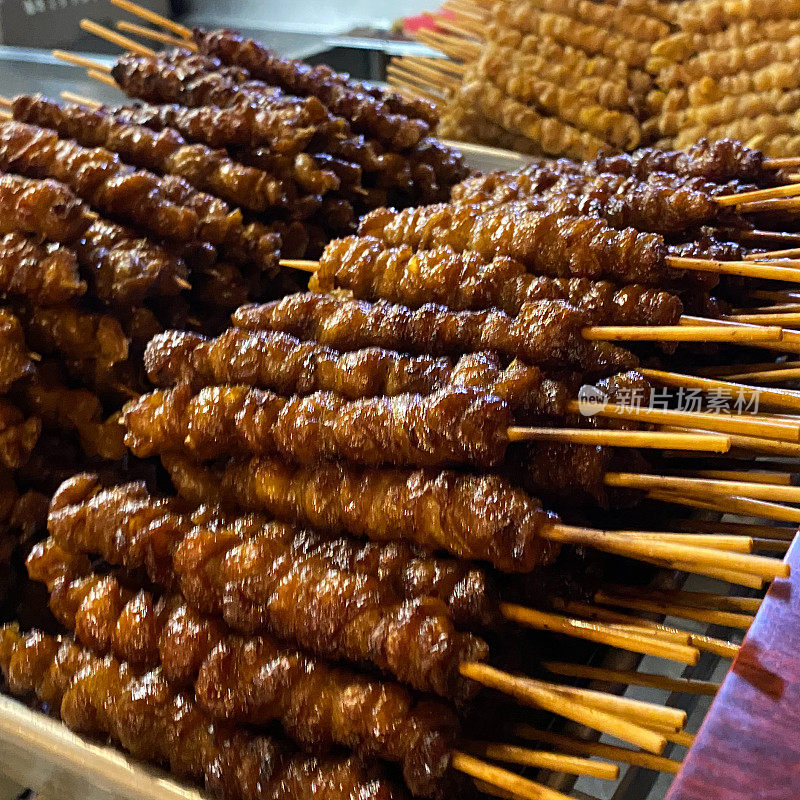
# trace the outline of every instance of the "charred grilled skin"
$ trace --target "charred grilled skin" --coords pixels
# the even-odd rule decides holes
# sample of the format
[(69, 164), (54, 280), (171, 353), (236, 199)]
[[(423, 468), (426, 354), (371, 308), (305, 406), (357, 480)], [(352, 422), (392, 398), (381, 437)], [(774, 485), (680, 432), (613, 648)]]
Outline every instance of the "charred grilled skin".
[(40, 96), (21, 96), (14, 99), (14, 116), (18, 121), (54, 130), (62, 137), (72, 139), (87, 147), (103, 147), (118, 154), (129, 164), (156, 172), (177, 175), (185, 179), (198, 190), (214, 194), (229, 203), (256, 211), (287, 205), (290, 199), (281, 183), (265, 172), (231, 161), (224, 152), (198, 144), (188, 144), (177, 131), (169, 129), (156, 133), (148, 128), (119, 121), (107, 111), (86, 108), (75, 104), (59, 105)]
[(392, 112), (381, 99), (352, 87), (329, 68), (324, 66), (312, 67), (301, 62), (281, 58), (255, 41), (243, 38), (231, 31), (206, 32), (195, 29), (194, 38), (202, 52), (219, 58), (226, 63), (244, 68), (255, 78), (297, 95), (317, 97), (332, 113), (350, 120), (354, 130), (373, 136), (395, 149), (404, 149), (416, 144), (431, 131), (429, 125), (421, 119), (412, 119)]
[(347, 464), (326, 464), (315, 468), (291, 467), (274, 458), (233, 461), (220, 471), (200, 467), (185, 459), (172, 457), (163, 459), (180, 494), (197, 503), (204, 496), (248, 510), (266, 512), (279, 519), (336, 533), (343, 532), (381, 542), (404, 540), (431, 552), (446, 550), (460, 558), (486, 561), (505, 572), (528, 572), (540, 565), (551, 563), (559, 549), (541, 535), (549, 525), (558, 522), (557, 516), (543, 510), (539, 502), (497, 475), (480, 476), (424, 470), (361, 469)]
[(473, 207), (444, 204), (417, 207), (398, 212), (392, 209), (377, 209), (363, 218), (359, 230), (360, 235), (376, 237), (390, 246), (409, 245), (415, 249), (450, 248), (458, 252), (469, 250), (488, 258), (507, 256), (518, 260), (533, 272), (554, 277), (582, 277), (649, 284), (664, 283), (668, 276), (665, 264), (666, 251), (662, 237), (651, 233), (641, 233), (631, 228), (615, 230), (602, 220), (587, 217), (569, 216), (543, 210), (533, 211), (525, 203), (508, 205), (478, 214)]
[(31, 374), (35, 369), (30, 359), (23, 328), (18, 317), (7, 309), (0, 307), (0, 393), (6, 394), (13, 383), (23, 377)]
[(92, 222), (89, 209), (68, 187), (54, 180), (34, 180), (14, 175), (0, 174), (0, 234), (29, 233), (48, 241), (68, 244), (78, 239)]
[(158, 668), (140, 677), (127, 665), (111, 657), (99, 658), (67, 638), (57, 639), (36, 631), (23, 636), (14, 626), (0, 627), (0, 667), (12, 693), (24, 696), (34, 695), (59, 711), (63, 722), (72, 730), (82, 734), (107, 736), (137, 758), (170, 768), (178, 777), (202, 781), (211, 795), (228, 800), (387, 800), (404, 797), (378, 771), (356, 758), (327, 757), (321, 758), (300, 753), (280, 739), (250, 734), (229, 725), (216, 723), (197, 705), (192, 694), (174, 691)]
[(111, 563), (132, 567), (146, 567), (152, 579), (162, 585), (178, 584), (187, 600), (202, 613), (221, 614), (232, 628), (251, 634), (267, 631), (281, 639), (293, 641), (317, 656), (372, 664), (415, 688), (459, 700), (472, 696), (478, 687), (460, 676), (459, 666), (466, 661), (484, 660), (489, 652), (485, 643), (473, 635), (456, 632), (443, 601), (428, 598), (401, 602), (389, 586), (367, 575), (338, 570), (328, 558), (285, 548), (297, 531), (280, 523), (244, 527), (194, 524), (190, 517), (169, 510), (175, 501), (154, 500), (140, 483), (101, 492), (94, 477), (83, 475), (65, 483), (54, 498), (48, 522), (51, 535), (64, 550), (97, 553)]
[(33, 236), (19, 233), (8, 233), (0, 238), (0, 293), (24, 299), (30, 303), (41, 306), (50, 306), (65, 303), (85, 293), (87, 284), (80, 278), (77, 259), (74, 251), (55, 244), (40, 244)]
[(402, 395), (348, 401), (330, 392), (316, 392), (307, 396), (285, 398), (268, 391), (244, 386), (207, 387), (194, 396), (187, 385), (168, 390), (159, 390), (129, 403), (123, 411), (127, 445), (140, 457), (173, 452), (186, 452), (203, 461), (231, 454), (276, 454), (300, 464), (313, 465), (322, 460), (344, 460), (367, 465), (388, 464), (430, 466), (465, 463), (488, 467), (502, 462), (507, 442), (506, 430), (512, 422), (511, 410), (505, 402), (480, 390), (457, 387), (441, 389), (430, 395)]
[(494, 350), (506, 357), (541, 366), (563, 367), (571, 364), (593, 373), (635, 368), (637, 359), (628, 351), (605, 343), (589, 342), (582, 338), (581, 331), (590, 321), (589, 316), (562, 301), (539, 301), (525, 304), (515, 319), (499, 311), (452, 311), (442, 306), (428, 303), (416, 310), (383, 302), (371, 303), (314, 293), (291, 295), (269, 304), (244, 306), (233, 314), (235, 326), (251, 331), (275, 330), (342, 350), (350, 351), (370, 347), (385, 347), (403, 352), (434, 355), (453, 355), (484, 350)]
[(411, 246), (388, 248), (378, 238), (353, 236), (331, 242), (326, 248), (310, 284), (311, 290), (328, 292), (337, 287), (350, 289), (357, 300), (381, 299), (415, 308), (431, 302), (446, 306), (453, 310), (480, 310), (497, 308), (512, 316), (517, 315), (524, 304), (541, 300), (562, 300), (587, 312), (594, 323), (616, 325), (675, 325), (683, 312), (679, 298), (669, 293), (634, 284), (620, 288), (607, 281), (594, 281), (583, 278), (553, 278), (531, 275), (521, 263), (505, 256), (488, 260), (473, 252), (457, 253), (445, 248), (415, 252)]
[(247, 637), (235, 636), (223, 622), (196, 612), (178, 594), (156, 601), (148, 591), (133, 593), (123, 588), (113, 575), (93, 575), (88, 558), (65, 553), (52, 539), (36, 545), (26, 561), (30, 578), (45, 583), (51, 593), (50, 607), (57, 619), (76, 635), (81, 644), (100, 656), (111, 654), (140, 671), (160, 667), (172, 686), (194, 688), (198, 704), (218, 722), (263, 725), (277, 719), (295, 742), (310, 747), (336, 743), (353, 748), (359, 755), (401, 762), (407, 784), (416, 795), (443, 797), (443, 781), (458, 732), (458, 719), (444, 703), (417, 700), (402, 686), (391, 682), (371, 680), (345, 668), (334, 667), (265, 636)]
[(144, 357), (149, 379), (157, 386), (167, 387), (186, 382), (195, 390), (218, 384), (238, 384), (272, 390), (283, 395), (304, 395), (318, 391), (334, 392), (348, 399), (405, 394), (428, 394), (447, 386), (463, 386), (483, 389), (504, 401), (519, 415), (562, 415), (568, 399), (566, 387), (559, 382), (545, 377), (539, 369), (518, 361), (503, 369), (498, 357), (490, 351), (464, 355), (456, 362), (446, 357), (408, 356), (396, 351), (373, 347), (346, 353), (275, 331), (250, 332), (232, 328), (215, 339), (180, 331), (167, 331), (154, 337), (147, 346)]

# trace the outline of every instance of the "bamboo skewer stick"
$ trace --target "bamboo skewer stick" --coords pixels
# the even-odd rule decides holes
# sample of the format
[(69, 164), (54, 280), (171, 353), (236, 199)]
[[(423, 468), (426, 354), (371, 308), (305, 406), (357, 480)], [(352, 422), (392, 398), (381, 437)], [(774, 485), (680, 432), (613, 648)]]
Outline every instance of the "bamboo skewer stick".
[[(796, 443), (800, 437), (800, 428), (794, 424), (778, 423), (771, 420), (760, 420), (755, 414), (748, 417), (699, 412), (697, 413), (609, 404), (595, 411), (595, 415), (610, 418), (634, 420), (645, 423), (654, 423), (668, 426), (672, 428), (688, 428), (769, 439), (786, 442)], [(568, 413), (582, 414), (582, 405), (577, 401), (570, 401), (567, 406)], [(734, 446), (734, 438), (730, 442)]]
[[(677, 559), (670, 561), (666, 560), (652, 559), (651, 563), (664, 569), (691, 572), (707, 576), (729, 584), (743, 586), (757, 590), (762, 590), (764, 585), (764, 579), (751, 573), (746, 573), (708, 566), (696, 566)], [(678, 502), (676, 499), (668, 502)]]
[(718, 205), (723, 206), (734, 206), (753, 201), (764, 200), (787, 197), (792, 197), (800, 194), (800, 184), (793, 183), (765, 189), (761, 189), (735, 194), (718, 196), (715, 199)]
[(788, 543), (792, 542), (797, 532), (796, 527), (782, 527), (774, 525), (762, 525), (738, 522), (722, 522), (678, 519), (664, 521), (670, 529), (681, 530), (694, 530), (707, 533), (718, 533), (751, 537), (759, 537), (765, 539), (771, 538)]
[(462, 675), (483, 685), (513, 697), (519, 702), (551, 712), (592, 728), (618, 737), (653, 753), (660, 754), (666, 746), (666, 738), (661, 734), (612, 714), (580, 704), (551, 689), (543, 688), (535, 682), (507, 674), (485, 664), (469, 663), (461, 666), (460, 670)]
[(640, 372), (649, 379), (666, 386), (715, 391), (724, 390), (731, 394), (731, 400), (740, 397), (742, 401), (749, 404), (755, 401), (768, 407), (783, 409), (800, 410), (800, 392), (795, 392), (777, 389), (752, 388), (730, 379), (736, 376), (728, 376), (728, 380), (722, 380), (718, 378), (707, 378), (659, 370), (642, 368)]
[(389, 74), (387, 78), (387, 83), (394, 89), (398, 91), (402, 94), (412, 98), (422, 98), (435, 105), (441, 103), (442, 97), (432, 93), (411, 82), (403, 80), (397, 74)]
[(517, 775), (504, 769), (488, 764), (460, 751), (455, 751), (451, 757), (451, 765), (454, 769), (492, 786), (508, 792), (513, 796), (525, 800), (571, 800), (566, 795)]
[(758, 253), (752, 253), (745, 256), (743, 260), (759, 260), (765, 258), (773, 259), (786, 258), (800, 258), (800, 248), (788, 248), (790, 249), (777, 250)]
[(155, 55), (156, 51), (137, 42), (129, 37), (124, 36), (95, 22), (90, 19), (85, 18), (80, 21), (80, 28), (87, 32), (112, 43), (126, 50), (140, 55), (149, 56)]
[(658, 640), (651, 636), (613, 629), (606, 625), (561, 616), (508, 603), (501, 603), (501, 612), (504, 618), (527, 627), (566, 635), (649, 655), (670, 659), (694, 666), (699, 658), (699, 650), (689, 646)]
[(653, 540), (682, 544), (741, 553), (753, 553), (755, 539), (736, 536), (713, 535), (687, 533), (687, 534), (651, 532), (636, 532), (636, 538), (641, 541)]
[(433, 70), (421, 64), (413, 68), (406, 62), (393, 62), (387, 68), (387, 75), (396, 76), (413, 83), (428, 91), (443, 93), (457, 89), (461, 82), (457, 77), (443, 72), (438, 80), (433, 80), (430, 74)]
[(419, 85), (417, 81), (411, 78), (405, 79), (399, 75), (396, 71), (388, 72), (387, 82), (394, 88), (401, 89), (413, 96), (427, 99), (428, 101), (436, 103), (441, 102), (442, 97), (433, 93)]
[(752, 213), (766, 213), (786, 211), (787, 212), (794, 212), (800, 210), (800, 203), (796, 197), (787, 197), (774, 199), (758, 200), (749, 202), (745, 202), (737, 205), (738, 212), (743, 214)]
[(111, 0), (112, 4), (127, 12), (140, 17), (153, 24), (171, 31), (183, 39), (191, 40), (192, 34), (191, 29), (155, 12), (140, 6), (128, 0)]
[(800, 487), (764, 483), (675, 476), (626, 473), (607, 473), (604, 480), (606, 485), (624, 488), (642, 489), (673, 492), (681, 494), (699, 494), (704, 497), (722, 496), (727, 497), (732, 495), (773, 502), (800, 503)]
[(800, 379), (800, 368), (795, 367), (791, 368), (768, 370), (764, 371), (746, 372), (731, 375), (729, 377), (738, 381), (747, 381), (761, 383), (779, 383), (789, 381), (794, 381)]
[(473, 779), (474, 786), (481, 792), (491, 797), (501, 798), (499, 800), (519, 800), (518, 796), (494, 786), (478, 779)]
[[(787, 290), (754, 290), (749, 293), (750, 298), (768, 301), (781, 302), (788, 300), (794, 300), (800, 302), (800, 293), (794, 290), (785, 289)], [(800, 240), (800, 234), (797, 234), (799, 242)]]
[(511, 732), (516, 736), (525, 740), (547, 744), (557, 747), (563, 751), (586, 756), (597, 756), (619, 762), (667, 773), (677, 774), (682, 764), (678, 761), (613, 745), (596, 742), (590, 742), (574, 739), (547, 731), (540, 731), (529, 725), (521, 723), (513, 726)]
[(772, 313), (766, 312), (754, 314), (733, 314), (725, 317), (725, 321), (730, 321), (760, 325), (796, 326), (800, 324), (800, 312), (789, 312)]
[(671, 678), (659, 675), (634, 671), (613, 670), (561, 662), (543, 662), (542, 666), (554, 675), (599, 681), (611, 684), (632, 685), (665, 690), (671, 693), (682, 693), (715, 696), (721, 685), (717, 683), (687, 678)]
[(695, 470), (681, 473), (688, 477), (707, 478), (725, 480), (739, 480), (760, 483), (780, 485), (788, 486), (792, 485), (792, 478), (788, 473), (764, 472), (753, 470)]
[(764, 579), (773, 579), (777, 577), (788, 577), (790, 570), (789, 565), (776, 559), (762, 556), (741, 554), (684, 545), (639, 540), (635, 535), (628, 532), (622, 534), (558, 524), (549, 527), (543, 534), (546, 538), (564, 543), (581, 544), (622, 555), (661, 559), (673, 559), (699, 566), (705, 565), (758, 576)]
[(110, 74), (111, 67), (100, 62), (75, 54), (66, 51), (55, 49), (51, 54), (56, 58), (70, 64), (97, 71)]
[(705, 326), (621, 326), (600, 325), (587, 327), (582, 330), (583, 338), (592, 341), (664, 341), (687, 342), (713, 342), (736, 343), (749, 345), (760, 342), (774, 342), (781, 341), (783, 337), (782, 328), (775, 326), (760, 326), (756, 329), (711, 325)]
[(721, 232), (728, 235), (733, 239), (737, 239), (740, 241), (765, 242), (771, 242), (800, 243), (800, 233), (769, 231), (752, 229), (750, 230), (737, 230), (723, 231)]
[(600, 590), (594, 597), (595, 602), (618, 607), (655, 613), (717, 625), (747, 630), (755, 619), (752, 615), (735, 612), (683, 606), (644, 599), (621, 597), (612, 595)]
[(739, 653), (739, 646), (731, 642), (702, 634), (689, 632), (649, 619), (622, 613), (601, 607), (573, 601), (555, 600), (554, 604), (557, 609), (589, 619), (597, 619), (620, 629), (638, 631), (645, 630), (650, 635), (662, 637), (670, 641), (685, 642), (699, 650), (712, 653), (727, 658), (733, 658)]
[(616, 780), (619, 774), (619, 768), (614, 764), (546, 751), (536, 751), (511, 745), (483, 742), (469, 742), (465, 747), (473, 754), (487, 760), (505, 762), (530, 767), (578, 775), (583, 775), (608, 780)]
[(137, 24), (119, 20), (116, 24), (117, 29), (125, 33), (131, 33), (160, 43), (178, 47), (186, 47), (187, 43), (185, 40), (175, 37), (169, 34), (154, 30)]
[(87, 71), (88, 77), (113, 88), (119, 89), (120, 88), (112, 76), (103, 72), (91, 69)]
[(800, 157), (784, 157), (782, 158), (768, 158), (763, 160), (763, 166), (768, 169), (778, 169), (791, 168), (800, 166)]
[(507, 435), (510, 442), (523, 441), (558, 441), (579, 444), (627, 447), (637, 447), (651, 449), (668, 449), (724, 453), (730, 449), (730, 440), (727, 436), (715, 434), (699, 435), (654, 432), (648, 431), (629, 431), (602, 429), (536, 428), (513, 426), (508, 429)]
[(103, 104), (88, 97), (67, 91), (64, 91), (60, 93), (61, 98), (68, 102), (84, 106), (90, 108), (101, 108)]
[(779, 521), (800, 523), (800, 509), (791, 506), (739, 497), (717, 497), (710, 500), (687, 496), (664, 491), (649, 491), (648, 497), (655, 500), (683, 505), (688, 507), (704, 509), (765, 519), (773, 519)]
[(677, 744), (688, 749), (692, 747), (696, 737), (692, 734), (686, 731), (679, 731), (677, 732), (665, 734), (665, 738), (670, 742)]
[(770, 262), (768, 266), (766, 262), (750, 261), (718, 261), (671, 256), (666, 259), (667, 265), (675, 269), (708, 272), (746, 277), (793, 282), (800, 282), (800, 271), (797, 267), (797, 262)]
[(681, 590), (664, 590), (642, 589), (626, 586), (609, 586), (608, 588), (615, 596), (673, 603), (684, 606), (756, 614), (760, 608), (762, 602), (760, 598), (734, 596), (704, 592), (696, 592)]
[[(686, 713), (682, 710), (598, 691), (558, 685), (553, 690), (579, 702), (625, 718), (662, 732), (678, 732), (686, 725)], [(548, 683), (527, 679), (548, 688)]]

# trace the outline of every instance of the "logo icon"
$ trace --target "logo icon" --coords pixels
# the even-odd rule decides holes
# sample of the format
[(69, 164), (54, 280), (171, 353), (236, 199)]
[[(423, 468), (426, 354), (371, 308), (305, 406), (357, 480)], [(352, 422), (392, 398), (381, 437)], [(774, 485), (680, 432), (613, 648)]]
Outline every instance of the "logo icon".
[(608, 395), (596, 386), (586, 384), (580, 387), (578, 394), (579, 411), (582, 416), (587, 417), (593, 416), (605, 409), (608, 404)]

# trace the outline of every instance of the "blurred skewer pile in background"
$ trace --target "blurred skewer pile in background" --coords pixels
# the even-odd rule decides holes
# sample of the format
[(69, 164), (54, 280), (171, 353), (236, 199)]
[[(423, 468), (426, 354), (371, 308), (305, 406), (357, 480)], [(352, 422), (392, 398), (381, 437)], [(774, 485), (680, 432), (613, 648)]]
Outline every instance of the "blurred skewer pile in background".
[(773, 157), (794, 156), (800, 143), (800, 72), (796, 63), (800, 48), (800, 24), (794, 4), (692, 0), (684, 3), (632, 0), (608, 5), (584, 0), (557, 3), (552, 0), (446, 0), (439, 15), (434, 13), (435, 29), (423, 28), (413, 34), (419, 41), (441, 52), (443, 57), (406, 56), (394, 59), (388, 70), (390, 83), (406, 94), (421, 96), (438, 106), (442, 118), (437, 132), (443, 137), (495, 146), (530, 154), (589, 159), (601, 151), (628, 151), (646, 144), (684, 148), (707, 136), (711, 141), (733, 136)]

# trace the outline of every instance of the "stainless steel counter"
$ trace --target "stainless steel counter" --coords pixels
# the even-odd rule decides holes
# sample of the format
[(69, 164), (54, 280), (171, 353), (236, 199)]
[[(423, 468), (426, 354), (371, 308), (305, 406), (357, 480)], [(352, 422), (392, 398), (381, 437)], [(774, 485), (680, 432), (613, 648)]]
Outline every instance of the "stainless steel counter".
[[(17, 94), (39, 92), (57, 100), (61, 91), (67, 90), (94, 98), (102, 102), (120, 102), (122, 95), (119, 91), (88, 78), (84, 69), (65, 64), (51, 55), (49, 51), (0, 46), (0, 84), (4, 95), (12, 97)], [(91, 53), (86, 55), (95, 60), (105, 63), (114, 63), (110, 57)]]

